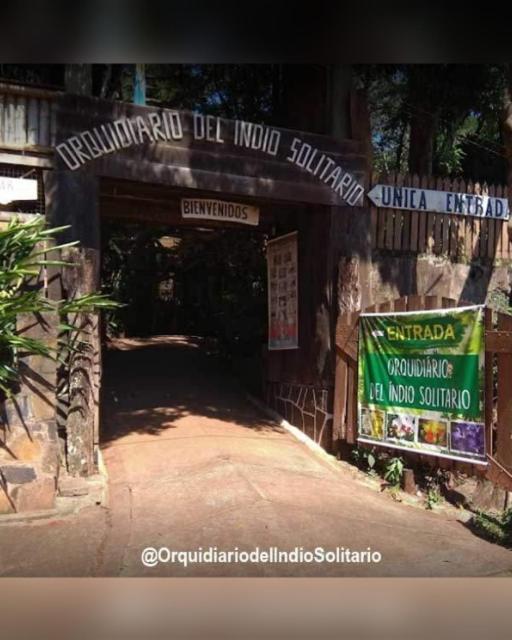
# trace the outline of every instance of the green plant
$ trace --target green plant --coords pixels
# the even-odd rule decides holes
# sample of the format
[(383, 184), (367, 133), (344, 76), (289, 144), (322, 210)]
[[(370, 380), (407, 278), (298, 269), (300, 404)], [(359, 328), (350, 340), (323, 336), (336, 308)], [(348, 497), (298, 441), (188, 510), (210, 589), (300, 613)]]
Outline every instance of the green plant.
[(471, 524), (476, 532), (493, 542), (506, 546), (512, 546), (512, 509), (509, 509), (500, 515), (493, 515), (482, 512), (478, 512), (472, 519)]
[(369, 449), (362, 447), (357, 447), (352, 450), (351, 454), (355, 462), (358, 467), (364, 470), (371, 475), (376, 475), (376, 468), (377, 458), (375, 452), (375, 448)]
[(441, 502), (442, 498), (440, 491), (437, 487), (431, 487), (427, 489), (425, 500), (425, 507), (431, 511), (435, 506)]
[(448, 484), (450, 479), (450, 475), (448, 471), (438, 468), (434, 469), (430, 468), (422, 474), (422, 479), (420, 483), (422, 489), (425, 495), (425, 507), (428, 509), (432, 509), (438, 504), (443, 501), (443, 490)]
[(65, 403), (71, 389), (70, 375), (77, 356), (79, 357), (92, 352), (91, 344), (88, 338), (90, 331), (89, 314), (102, 310), (112, 310), (124, 305), (109, 299), (106, 295), (99, 293), (92, 293), (60, 302), (58, 306), (59, 322), (58, 357), (59, 363), (57, 396)]
[(374, 450), (372, 449), (367, 456), (368, 474), (373, 476), (377, 474), (376, 466), (377, 458), (376, 458)]
[(394, 457), (389, 459), (385, 466), (384, 478), (394, 487), (398, 487), (402, 478), (404, 469), (404, 460), (400, 457)]
[(77, 243), (72, 243), (47, 247), (47, 241), (64, 228), (46, 229), (44, 217), (38, 216), (27, 222), (21, 222), (13, 217), (6, 227), (0, 231), (0, 391), (6, 397), (10, 396), (19, 379), (18, 364), (19, 357), (24, 354), (39, 354), (50, 358), (55, 356), (51, 349), (41, 341), (19, 334), (16, 327), (18, 315), (26, 313), (40, 313), (51, 309), (51, 302), (42, 295), (37, 280), (41, 269), (51, 265), (64, 265), (62, 261), (49, 259), (47, 254)]
[(355, 464), (359, 467), (361, 467), (363, 462), (366, 458), (367, 453), (367, 449), (365, 449), (360, 447), (356, 447), (351, 450), (350, 455), (354, 461)]
[[(19, 360), (24, 355), (41, 355), (45, 357), (59, 360), (61, 364), (69, 361), (69, 353), (81, 348), (80, 335), (81, 331), (80, 322), (68, 323), (68, 317), (74, 313), (78, 318), (82, 312), (92, 312), (102, 308), (110, 308), (115, 304), (102, 294), (90, 294), (63, 301), (53, 301), (46, 298), (40, 276), (42, 271), (50, 266), (67, 267), (68, 262), (48, 257), (56, 252), (79, 244), (74, 242), (57, 245), (53, 243), (54, 237), (67, 227), (47, 229), (44, 216), (36, 216), (28, 221), (21, 221), (13, 217), (5, 228), (0, 230), (0, 393), (5, 397), (11, 396), (19, 381)], [(41, 313), (53, 310), (58, 313), (60, 321), (59, 329), (61, 336), (56, 348), (50, 347), (42, 341), (22, 335), (17, 330), (17, 320), (21, 314), (32, 313)]]

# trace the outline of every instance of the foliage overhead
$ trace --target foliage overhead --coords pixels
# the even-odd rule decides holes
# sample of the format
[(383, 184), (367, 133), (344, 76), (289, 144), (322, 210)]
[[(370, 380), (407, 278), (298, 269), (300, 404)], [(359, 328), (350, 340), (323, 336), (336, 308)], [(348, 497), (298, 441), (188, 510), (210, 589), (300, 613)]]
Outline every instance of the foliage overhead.
[(506, 162), (501, 128), (504, 92), (506, 87), (506, 65), (481, 64), (477, 65), (442, 64), (432, 65), (396, 65), (359, 65), (355, 67), (357, 84), (367, 91), (371, 119), (374, 154), (374, 167), (376, 171), (408, 171), (411, 167), (411, 127), (432, 128), (432, 159), (429, 172), (434, 175), (456, 177), (499, 183), (505, 180)]
[[(504, 99), (507, 86), (507, 66), (503, 64), (368, 64), (354, 66), (354, 85), (365, 89), (368, 95), (374, 153), (374, 169), (379, 172), (417, 170), (420, 166), (425, 173), (497, 183), (504, 182), (507, 164), (502, 126)], [(285, 66), (278, 64), (147, 64), (146, 69), (146, 89), (148, 105), (193, 110), (220, 116), (286, 126), (288, 115), (283, 98), (287, 90)], [(133, 93), (134, 64), (94, 64), (91, 71), (92, 93), (97, 97), (131, 102)], [(65, 81), (65, 65), (36, 65), (4, 64), (0, 67), (0, 78), (63, 88)], [(319, 124), (311, 122), (311, 131)]]
[(248, 354), (258, 352), (265, 337), (266, 280), (264, 246), (264, 238), (261, 234), (235, 230), (183, 231), (177, 234), (166, 228), (111, 224), (104, 229), (104, 257), (102, 278), (108, 288), (109, 295), (125, 306), (108, 314), (110, 334), (147, 335), (162, 333), (192, 334), (217, 337), (225, 353)]

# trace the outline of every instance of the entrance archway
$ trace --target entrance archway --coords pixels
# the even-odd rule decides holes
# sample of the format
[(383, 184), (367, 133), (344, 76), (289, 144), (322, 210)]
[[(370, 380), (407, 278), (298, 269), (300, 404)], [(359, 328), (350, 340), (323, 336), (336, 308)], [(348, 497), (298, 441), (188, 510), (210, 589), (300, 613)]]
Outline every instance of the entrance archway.
[[(46, 210), (49, 222), (55, 226), (70, 225), (64, 240), (80, 241), (77, 272), (81, 274), (71, 285), (77, 285), (81, 293), (98, 292), (101, 243), (101, 222), (107, 208), (111, 217), (124, 220), (143, 214), (146, 220), (184, 228), (197, 225), (198, 219), (185, 219), (180, 208), (181, 199), (191, 197), (240, 202), (259, 207), (262, 224), (267, 218), (271, 236), (297, 231), (298, 275), (298, 340), (292, 349), (264, 351), (265, 387), (264, 400), (300, 429), (328, 449), (332, 447), (332, 414), (334, 367), (334, 333), (338, 255), (343, 241), (345, 223), (358, 211), (356, 226), (362, 239), (369, 212), (362, 206), (363, 178), (367, 165), (360, 143), (353, 140), (339, 140), (306, 132), (274, 128), (273, 139), (281, 141), (273, 154), (244, 142), (237, 133), (249, 126), (237, 120), (214, 119), (222, 134), (218, 139), (201, 138), (193, 127), (198, 114), (111, 102), (64, 94), (58, 98), (56, 113), (56, 166), (44, 176)], [(81, 420), (66, 429), (75, 433), (73, 454), (80, 469), (83, 459), (96, 460), (90, 449), (91, 440), (97, 450), (99, 428), (97, 391), (101, 367), (91, 362), (85, 375), (92, 380), (94, 388), (84, 401), (77, 400)], [(175, 135), (163, 135), (158, 123), (170, 122), (170, 118), (180, 122), (181, 128)], [(66, 150), (73, 150), (71, 166), (61, 155)], [(94, 350), (97, 346), (97, 337), (93, 337)]]
[[(246, 390), (261, 397), (265, 394), (264, 352), (267, 339), (267, 287), (265, 249), (267, 238), (298, 229), (297, 206), (254, 199), (244, 199), (222, 194), (144, 184), (136, 182), (101, 179), (100, 186), (101, 249), (101, 289), (125, 307), (103, 315), (104, 361), (102, 403), (108, 416), (99, 435), (105, 442), (114, 439), (116, 426), (123, 434), (130, 425), (134, 431), (164, 429), (186, 413), (228, 415), (226, 404), (212, 402), (213, 390), (201, 399), (195, 391), (196, 381), (189, 368), (196, 367), (198, 375), (207, 368), (212, 379), (224, 376), (228, 388), (236, 378), (239, 394)], [(224, 213), (225, 204), (233, 205), (227, 213), (250, 210), (255, 217), (250, 225), (223, 217), (209, 220), (206, 208), (201, 219), (189, 219), (182, 215), (184, 203), (217, 203), (216, 212)], [(111, 396), (139, 399), (123, 405), (123, 424), (115, 417), (119, 414)], [(128, 371), (138, 382), (136, 391), (125, 376)], [(178, 380), (168, 373), (181, 368), (183, 376)], [(169, 395), (166, 386), (173, 386), (173, 393)], [(209, 386), (209, 380), (203, 378), (203, 387)]]

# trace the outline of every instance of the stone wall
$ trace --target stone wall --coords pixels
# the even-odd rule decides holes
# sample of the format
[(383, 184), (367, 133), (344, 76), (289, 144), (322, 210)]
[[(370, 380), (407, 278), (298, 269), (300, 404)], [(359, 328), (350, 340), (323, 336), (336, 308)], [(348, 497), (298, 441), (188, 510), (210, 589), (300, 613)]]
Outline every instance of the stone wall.
[(478, 304), (487, 302), (492, 291), (500, 290), (510, 294), (512, 286), (512, 270), (510, 266), (504, 265), (495, 266), (488, 263), (475, 262), (467, 264), (455, 263), (443, 257), (425, 255), (417, 257), (413, 256), (374, 256), (368, 264), (363, 266), (360, 283), (362, 308), (372, 304), (378, 304), (407, 295), (437, 295)]
[[(33, 355), (20, 359), (21, 382), (16, 395), (2, 403), (0, 421), (0, 514), (50, 509), (54, 506), (61, 458), (55, 417), (56, 362), (43, 356)], [(24, 314), (18, 318), (18, 329), (21, 334), (42, 340), (51, 347), (56, 347), (58, 318), (55, 313)]]
[(326, 450), (330, 450), (332, 443), (332, 403), (333, 389), (316, 387), (297, 383), (277, 382), (268, 381), (266, 391), (266, 400), (268, 404), (291, 424), (299, 429), (315, 441), (323, 446)]

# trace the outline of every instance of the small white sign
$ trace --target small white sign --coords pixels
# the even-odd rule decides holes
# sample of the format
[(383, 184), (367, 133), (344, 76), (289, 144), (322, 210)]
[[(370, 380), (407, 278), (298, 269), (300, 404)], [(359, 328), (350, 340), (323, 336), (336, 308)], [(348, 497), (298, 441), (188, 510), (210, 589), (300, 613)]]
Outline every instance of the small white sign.
[(259, 208), (257, 207), (243, 204), (212, 199), (181, 198), (181, 213), (183, 218), (192, 218), (231, 222), (256, 226), (259, 222)]
[(33, 179), (28, 179), (4, 177), (0, 177), (0, 204), (5, 205), (13, 201), (28, 200), (37, 200), (37, 180)]
[(509, 216), (508, 200), (504, 198), (499, 198), (483, 195), (439, 191), (410, 187), (404, 187), (378, 184), (374, 186), (368, 194), (368, 198), (378, 207), (412, 210), (437, 212), (451, 214), (503, 220), (508, 220)]

